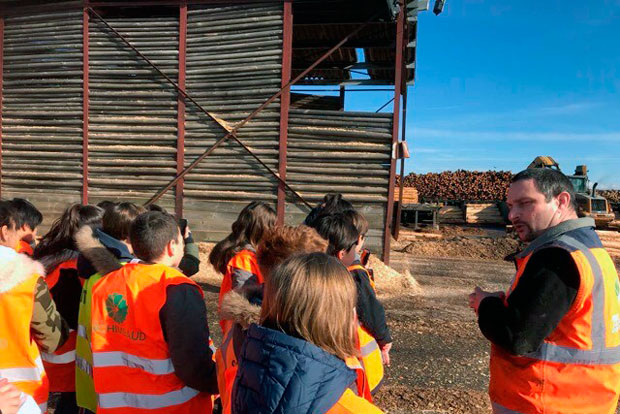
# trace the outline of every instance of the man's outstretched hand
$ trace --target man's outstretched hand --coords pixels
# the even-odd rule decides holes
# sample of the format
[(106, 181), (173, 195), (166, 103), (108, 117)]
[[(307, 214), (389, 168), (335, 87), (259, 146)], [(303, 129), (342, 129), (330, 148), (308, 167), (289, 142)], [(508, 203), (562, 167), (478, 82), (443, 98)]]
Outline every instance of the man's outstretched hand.
[(487, 297), (497, 297), (501, 299), (505, 298), (505, 293), (500, 291), (496, 292), (490, 292), (482, 290), (480, 287), (476, 286), (473, 292), (469, 296), (469, 307), (473, 309), (477, 315), (478, 313), (478, 309), (481, 301)]

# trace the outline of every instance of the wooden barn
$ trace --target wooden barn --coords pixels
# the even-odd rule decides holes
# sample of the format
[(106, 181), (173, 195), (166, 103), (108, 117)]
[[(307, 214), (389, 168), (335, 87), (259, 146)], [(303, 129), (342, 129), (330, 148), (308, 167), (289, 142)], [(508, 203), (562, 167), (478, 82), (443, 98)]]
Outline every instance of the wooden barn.
[[(281, 222), (298, 224), (327, 191), (342, 192), (370, 221), (369, 247), (389, 261), (389, 241), (394, 221), (394, 187), (403, 109), (406, 105), (406, 84), (413, 82), (418, 11), (428, 8), (428, 1), (368, 0), (270, 0), (52, 1), (0, 1), (0, 197), (27, 197), (45, 214), (44, 228), (71, 202), (96, 203), (103, 200), (154, 201), (188, 220), (197, 240), (215, 241), (224, 237), (241, 208), (253, 199), (272, 203)], [(391, 113), (343, 111), (345, 99), (356, 99), (351, 90), (363, 86), (371, 89), (381, 86), (395, 90)], [(340, 91), (339, 96), (329, 97), (291, 92), (291, 85), (332, 85)]]

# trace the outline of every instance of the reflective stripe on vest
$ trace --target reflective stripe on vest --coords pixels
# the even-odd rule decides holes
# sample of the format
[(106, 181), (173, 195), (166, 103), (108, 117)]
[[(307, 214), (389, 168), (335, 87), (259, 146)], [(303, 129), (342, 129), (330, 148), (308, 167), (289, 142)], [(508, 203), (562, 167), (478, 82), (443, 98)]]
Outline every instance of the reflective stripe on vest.
[(18, 368), (12, 368), (0, 369), (0, 378), (6, 379), (10, 382), (14, 382), (41, 381), (43, 378), (45, 373), (41, 358), (40, 357), (35, 360), (35, 367), (30, 368), (26, 367)]
[[(123, 413), (142, 413), (146, 410), (176, 408), (170, 412), (180, 414), (190, 414), (194, 412), (211, 412), (211, 397), (185, 385), (176, 375), (158, 315), (166, 302), (168, 286), (185, 285), (194, 286), (202, 296), (199, 286), (177, 270), (160, 264), (129, 264), (103, 277), (92, 289), (92, 320), (91, 341), (93, 360), (93, 374), (95, 387), (98, 397), (97, 414), (105, 414), (114, 409), (124, 409)], [(119, 317), (111, 303), (118, 305), (125, 312)], [(146, 291), (149, 300), (144, 300)]]
[(499, 404), (492, 402), (492, 410), (493, 414), (522, 414), (504, 407)]
[(46, 353), (41, 353), (41, 359), (47, 363), (56, 364), (68, 364), (76, 361), (76, 354), (75, 350), (58, 355)]
[(600, 265), (588, 247), (571, 237), (565, 235), (558, 238), (558, 242), (564, 244), (582, 252), (586, 257), (594, 276), (594, 282), (592, 294), (594, 308), (592, 312), (592, 328), (591, 337), (593, 346), (591, 350), (584, 350), (559, 346), (545, 341), (539, 349), (524, 356), (539, 360), (570, 364), (603, 365), (612, 365), (620, 363), (620, 347), (606, 348), (606, 334), (605, 313), (604, 309), (605, 303), (605, 288), (604, 277)]
[(141, 409), (157, 409), (169, 407), (185, 403), (198, 395), (199, 391), (189, 387), (183, 387), (181, 389), (158, 395), (151, 395), (120, 392), (99, 394), (98, 404), (100, 408), (111, 409), (129, 407)]
[(363, 346), (360, 347), (361, 356), (364, 357), (368, 356), (373, 352), (380, 349), (379, 348), (378, 344), (376, 341), (372, 341), (367, 344)]
[(620, 285), (616, 268), (594, 231), (592, 220), (578, 219), (562, 223), (541, 236), (517, 257), (517, 274), (507, 294), (507, 298), (517, 288), (532, 256), (541, 249), (558, 248), (568, 252), (579, 273), (579, 289), (571, 307), (537, 350), (522, 356), (514, 355), (496, 345), (492, 345), (490, 368), (491, 378), (489, 390), (495, 414), (537, 413), (544, 412), (570, 414), (614, 414), (620, 392), (620, 327), (617, 321), (620, 317)]
[[(365, 380), (367, 383), (367, 390), (370, 392), (374, 392), (383, 380), (384, 372), (382, 357), (379, 347), (376, 341), (365, 329), (358, 325), (357, 332), (358, 339), (357, 343), (357, 347), (359, 351), (359, 358), (364, 370)], [(360, 391), (360, 396), (365, 396), (361, 393)]]
[(174, 373), (174, 367), (171, 359), (160, 359), (162, 360), (143, 358), (123, 352), (98, 352), (93, 354), (93, 362), (95, 367), (118, 367), (137, 368), (149, 373), (156, 375), (164, 375)]

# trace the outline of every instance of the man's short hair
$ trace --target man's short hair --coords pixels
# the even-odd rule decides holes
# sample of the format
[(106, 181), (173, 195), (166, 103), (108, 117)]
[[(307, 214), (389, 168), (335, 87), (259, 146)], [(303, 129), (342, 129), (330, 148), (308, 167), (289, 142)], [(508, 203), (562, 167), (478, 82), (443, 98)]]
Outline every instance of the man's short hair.
[(547, 202), (551, 201), (552, 198), (556, 197), (563, 192), (569, 193), (571, 201), (571, 206), (575, 211), (577, 207), (575, 193), (573, 185), (566, 175), (557, 170), (546, 168), (533, 168), (521, 171), (512, 178), (511, 183), (514, 183), (519, 181), (532, 179), (537, 189), (544, 195)]
[(17, 211), (13, 205), (12, 201), (0, 201), (0, 228), (6, 225), (9, 229), (14, 230), (17, 226), (18, 215)]
[(132, 223), (138, 216), (146, 211), (144, 208), (133, 203), (127, 202), (122, 202), (106, 209), (102, 221), (102, 229), (105, 233), (118, 240), (125, 240), (129, 239), (130, 231)]
[(169, 214), (155, 211), (151, 211), (139, 215), (133, 222), (131, 226), (130, 239), (135, 256), (144, 261), (148, 262), (152, 262), (157, 259), (163, 254), (168, 243), (173, 240), (177, 240), (179, 233), (179, 228), (177, 222), (174, 217)]
[(20, 228), (26, 225), (32, 230), (36, 229), (41, 223), (43, 218), (42, 213), (31, 203), (27, 200), (22, 198), (14, 198), (11, 202), (17, 213), (16, 226)]
[(319, 235), (329, 242), (326, 253), (335, 257), (338, 252), (343, 250), (348, 251), (358, 242), (359, 232), (351, 221), (342, 212), (337, 214), (327, 215), (319, 217), (315, 224), (315, 228)]

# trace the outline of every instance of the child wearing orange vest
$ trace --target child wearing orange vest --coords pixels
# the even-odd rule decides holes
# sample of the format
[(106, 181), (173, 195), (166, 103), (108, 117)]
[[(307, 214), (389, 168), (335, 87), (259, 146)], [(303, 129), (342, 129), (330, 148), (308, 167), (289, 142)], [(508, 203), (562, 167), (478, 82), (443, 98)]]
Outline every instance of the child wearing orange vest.
[[(348, 268), (356, 284), (358, 296), (356, 309), (358, 318), (363, 329), (368, 335), (363, 335), (361, 346), (362, 357), (369, 379), (369, 383), (372, 392), (376, 391), (383, 378), (383, 369), (382, 362), (389, 365), (389, 352), (393, 343), (391, 333), (386, 321), (384, 307), (378, 300), (373, 286), (374, 282), (368, 273), (359, 262), (358, 256), (360, 241), (364, 239), (349, 217), (344, 212), (331, 215), (323, 216), (316, 221), (316, 231), (329, 242), (327, 253), (336, 257)], [(374, 348), (377, 344), (381, 351), (381, 358)], [(370, 340), (370, 336), (376, 340), (376, 345)]]
[(79, 305), (83, 282), (78, 276), (77, 269), (77, 258), (79, 253), (74, 240), (77, 230), (83, 226), (100, 227), (104, 211), (98, 207), (75, 204), (66, 209), (62, 215), (53, 223), (48, 233), (44, 235), (34, 252), (33, 258), (43, 264), (46, 274), (46, 281), (60, 313), (69, 325), (70, 331), (69, 340), (59, 349), (54, 353), (42, 353), (42, 358), (50, 383), (50, 392), (57, 392), (61, 395), (56, 406), (56, 412), (65, 414), (78, 413), (79, 409), (76, 403), (75, 386), (75, 350)]
[[(215, 269), (224, 275), (220, 289), (218, 304), (220, 310), (223, 296), (230, 291), (248, 285), (259, 285), (264, 282), (256, 260), (256, 248), (266, 231), (275, 225), (277, 217), (275, 211), (267, 203), (255, 201), (247, 205), (240, 213), (237, 219), (232, 226), (232, 231), (226, 238), (215, 245), (209, 256), (209, 261)], [(220, 324), (224, 336), (230, 328), (232, 322), (221, 319)]]
[(46, 284), (43, 278), (44, 274), (43, 266), (25, 255), (19, 254), (13, 250), (20, 236), (17, 220), (17, 213), (11, 202), (3, 201), (0, 205), (0, 343), (4, 344), (0, 356), (0, 377), (5, 379), (22, 392), (33, 397), (42, 412), (46, 413), (49, 388), (48, 380), (44, 370), (39, 349), (45, 352), (53, 352), (66, 342), (69, 329), (57, 311)]
[(281, 413), (376, 414), (383, 412), (365, 399), (357, 395), (355, 386), (357, 361), (355, 312), (356, 292), (355, 285), (346, 269), (338, 260), (323, 253), (311, 253), (292, 256), (274, 269), (266, 280), (260, 318), (261, 325), (252, 324), (248, 329), (247, 336), (240, 353), (238, 371), (232, 391), (232, 413), (241, 414), (260, 412), (264, 414)]
[(36, 244), (37, 228), (42, 221), (42, 214), (33, 204), (26, 200), (21, 198), (14, 198), (11, 203), (17, 212), (16, 220), (20, 238), (18, 242), (15, 246), (15, 250), (20, 253), (24, 253), (30, 256), (33, 256), (33, 246)]
[(95, 283), (92, 292), (92, 341), (94, 383), (98, 398), (97, 414), (151, 413), (156, 412), (175, 414), (212, 413), (211, 394), (217, 394), (217, 379), (211, 350), (204, 298), (201, 288), (177, 269), (184, 252), (183, 240), (176, 221), (171, 215), (154, 211), (140, 214), (131, 225), (130, 238), (134, 254), (143, 262), (122, 265)]

